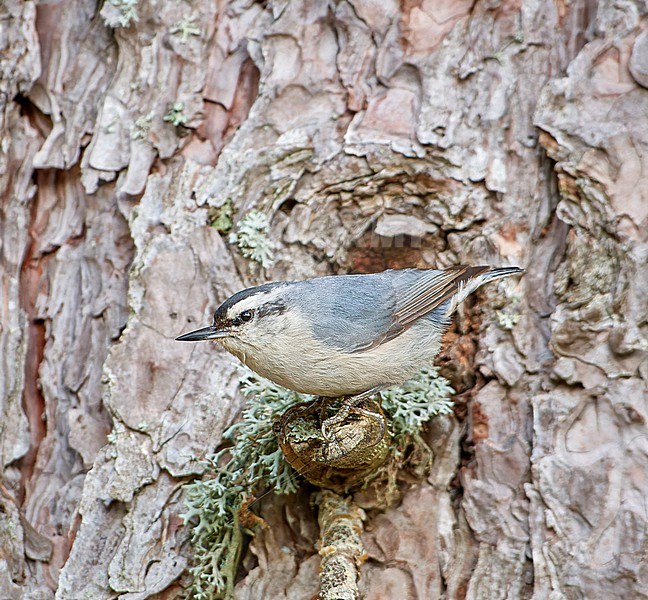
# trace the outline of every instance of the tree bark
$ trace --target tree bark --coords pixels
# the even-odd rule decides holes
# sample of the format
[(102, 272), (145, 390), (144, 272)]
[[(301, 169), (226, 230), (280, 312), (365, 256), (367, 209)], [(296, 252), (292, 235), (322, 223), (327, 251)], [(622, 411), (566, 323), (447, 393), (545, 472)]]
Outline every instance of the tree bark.
[[(485, 289), (460, 314), (439, 363), (458, 391), (455, 420), (435, 419), (426, 435), (436, 457), (430, 476), (404, 490), (401, 504), (386, 511), (369, 511), (363, 536), (369, 559), (360, 569), (362, 598), (636, 598), (648, 596), (646, 508), (648, 435), (648, 10), (632, 0), (372, 2), (368, 0), (317, 2), (185, 1), (5, 0), (0, 6), (0, 263), (3, 275), (0, 308), (0, 599), (188, 598), (191, 532), (182, 524), (183, 484), (203, 474), (199, 458), (215, 449), (242, 406), (233, 359), (207, 345), (177, 344), (174, 336), (207, 323), (214, 308), (236, 290), (260, 281), (411, 266), (447, 266), (464, 263), (524, 266), (522, 281)], [(263, 515), (270, 526), (253, 539), (242, 562), (238, 598), (306, 598), (317, 594), (317, 521), (305, 496), (263, 499)], [(260, 270), (213, 223), (232, 206), (234, 227), (253, 208), (269, 216), (276, 261)]]

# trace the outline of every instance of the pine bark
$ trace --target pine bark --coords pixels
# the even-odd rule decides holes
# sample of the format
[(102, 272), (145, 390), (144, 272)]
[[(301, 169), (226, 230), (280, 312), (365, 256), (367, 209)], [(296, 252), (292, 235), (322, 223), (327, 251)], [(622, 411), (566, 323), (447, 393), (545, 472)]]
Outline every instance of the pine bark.
[[(203, 473), (198, 458), (214, 450), (241, 408), (234, 360), (208, 346), (174, 343), (175, 335), (207, 323), (214, 308), (232, 292), (260, 281), (410, 266), (447, 266), (464, 263), (524, 266), (521, 283), (486, 289), (462, 310), (439, 363), (458, 391), (456, 419), (433, 422), (426, 436), (436, 455), (430, 476), (406, 489), (399, 506), (369, 514), (363, 536), (369, 559), (360, 569), (362, 598), (638, 598), (648, 596), (646, 507), (648, 482), (648, 9), (632, 0), (467, 0), (286, 2), (138, 0), (129, 16), (127, 2), (5, 0), (0, 6), (0, 470), (0, 599), (181, 598), (189, 596), (190, 532), (182, 523), (184, 483)], [(306, 598), (317, 594), (317, 519), (302, 496), (263, 500), (263, 515), (270, 525), (253, 540), (242, 563), (238, 598)], [(268, 214), (277, 260), (265, 271), (254, 268), (212, 223), (230, 202), (235, 224), (253, 208)]]

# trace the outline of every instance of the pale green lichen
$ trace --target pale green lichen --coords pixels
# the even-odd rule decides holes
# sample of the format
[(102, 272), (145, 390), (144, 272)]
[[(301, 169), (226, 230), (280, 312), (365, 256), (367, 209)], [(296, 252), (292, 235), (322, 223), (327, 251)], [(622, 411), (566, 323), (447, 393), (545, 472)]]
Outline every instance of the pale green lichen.
[(520, 305), (522, 299), (520, 295), (508, 291), (503, 294), (498, 305), (502, 307), (495, 311), (498, 326), (503, 329), (509, 331), (515, 328), (515, 327), (522, 317)]
[[(187, 511), (183, 519), (193, 522), (192, 539), (194, 550), (194, 565), (191, 570), (194, 580), (192, 597), (198, 600), (213, 600), (233, 598), (235, 576), (242, 545), (241, 518), (245, 519), (246, 501), (262, 490), (268, 489), (280, 495), (297, 491), (297, 475), (288, 464), (279, 447), (273, 428), (273, 422), (289, 408), (300, 402), (312, 401), (314, 397), (293, 393), (243, 368), (240, 381), (243, 394), (249, 399), (240, 421), (226, 431), (223, 437), (231, 442), (232, 446), (208, 458), (203, 462), (211, 477), (185, 486)], [(389, 418), (394, 439), (393, 452), (399, 453), (413, 439), (419, 439), (421, 429), (431, 417), (451, 413), (453, 404), (450, 397), (454, 392), (448, 381), (439, 375), (435, 368), (428, 368), (402, 386), (381, 393), (383, 407)]]
[(257, 210), (250, 210), (241, 220), (237, 225), (237, 231), (230, 234), (229, 241), (236, 244), (244, 257), (253, 260), (265, 268), (269, 267), (273, 263), (275, 246), (268, 236), (269, 228), (269, 219), (265, 214)]
[(110, 13), (102, 13), (105, 24), (113, 28), (120, 27), (127, 28), (133, 21), (137, 22), (139, 19), (136, 7), (137, 7), (138, 0), (109, 0), (109, 4), (117, 9), (117, 14), (114, 19)]
[(233, 225), (233, 218), (234, 210), (232, 200), (228, 198), (222, 206), (216, 207), (210, 207), (208, 213), (208, 221), (211, 226), (221, 233), (226, 233), (230, 231)]
[(395, 439), (398, 444), (407, 436), (417, 436), (424, 425), (434, 416), (451, 414), (454, 404), (450, 398), (454, 391), (448, 380), (438, 375), (437, 369), (433, 367), (421, 370), (417, 376), (406, 382), (400, 387), (392, 388), (381, 393), (383, 409), (390, 419), (392, 430)]
[(297, 487), (292, 470), (283, 457), (272, 428), (274, 419), (299, 400), (298, 395), (257, 377), (247, 370), (241, 378), (241, 390), (249, 399), (241, 420), (226, 431), (223, 437), (231, 442), (232, 446), (206, 459), (205, 464), (213, 478), (186, 485), (186, 499), (187, 511), (184, 516), (185, 522), (195, 520), (192, 535), (195, 560), (191, 572), (194, 578), (193, 597), (197, 600), (208, 600), (233, 597), (234, 579), (242, 541), (239, 524), (239, 514), (246, 498), (267, 487), (279, 494), (295, 492)]
[(131, 127), (130, 134), (131, 139), (136, 140), (143, 140), (147, 138), (151, 127), (154, 115), (154, 111), (150, 111), (148, 114), (139, 116)]
[(490, 56), (490, 58), (494, 58), (496, 60), (501, 64), (503, 64), (504, 58), (504, 53), (507, 48), (513, 44), (524, 44), (525, 40), (524, 31), (522, 30), (517, 30), (513, 37), (508, 40), (496, 53)]
[(185, 125), (188, 120), (188, 116), (184, 114), (184, 104), (181, 102), (174, 102), (171, 106), (168, 113), (162, 118), (166, 122), (170, 122), (173, 126), (177, 127)]
[(521, 317), (521, 313), (514, 310), (506, 309), (496, 311), (497, 318), (498, 324), (502, 329), (507, 330), (512, 330), (515, 326), (520, 321)]
[(200, 36), (201, 32), (200, 27), (196, 24), (197, 16), (193, 15), (185, 15), (182, 19), (173, 24), (170, 30), (171, 34), (179, 34), (181, 44), (186, 44), (191, 36)]

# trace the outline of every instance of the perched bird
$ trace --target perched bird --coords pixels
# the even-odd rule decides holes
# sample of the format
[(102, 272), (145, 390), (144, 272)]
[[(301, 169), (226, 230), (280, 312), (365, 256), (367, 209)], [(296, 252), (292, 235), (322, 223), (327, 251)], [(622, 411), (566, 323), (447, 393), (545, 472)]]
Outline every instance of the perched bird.
[(326, 276), (303, 281), (269, 283), (237, 292), (216, 310), (212, 325), (180, 336), (177, 341), (216, 341), (258, 374), (294, 391), (326, 397), (364, 396), (389, 386), (403, 383), (431, 363), (440, 350), (442, 336), (449, 327), (451, 315), (465, 298), (483, 284), (522, 272), (518, 267), (491, 268), (487, 266), (463, 266), (439, 270), (406, 269), (385, 271), (377, 274)]

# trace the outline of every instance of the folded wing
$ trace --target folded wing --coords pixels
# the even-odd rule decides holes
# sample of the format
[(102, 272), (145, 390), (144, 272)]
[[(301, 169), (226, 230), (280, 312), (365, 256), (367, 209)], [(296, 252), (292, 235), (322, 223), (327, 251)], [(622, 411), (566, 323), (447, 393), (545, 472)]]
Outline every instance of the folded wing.
[[(461, 292), (469, 283), (490, 270), (489, 266), (459, 266), (440, 271), (436, 270), (422, 271), (409, 271), (409, 275), (420, 274), (415, 279), (403, 277), (403, 281), (395, 280), (393, 293), (395, 298), (394, 312), (387, 329), (378, 336), (369, 342), (353, 349), (353, 352), (365, 352), (397, 337), (421, 318), (429, 314), (435, 309)], [(479, 282), (476, 288), (483, 282)]]

